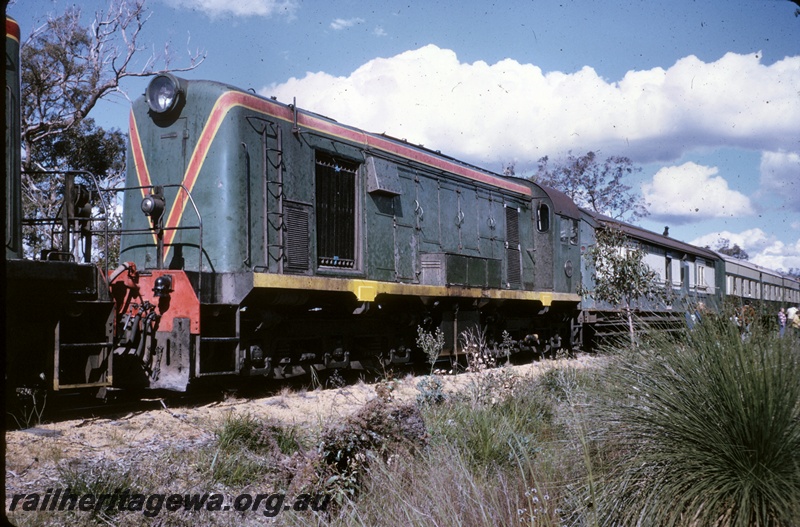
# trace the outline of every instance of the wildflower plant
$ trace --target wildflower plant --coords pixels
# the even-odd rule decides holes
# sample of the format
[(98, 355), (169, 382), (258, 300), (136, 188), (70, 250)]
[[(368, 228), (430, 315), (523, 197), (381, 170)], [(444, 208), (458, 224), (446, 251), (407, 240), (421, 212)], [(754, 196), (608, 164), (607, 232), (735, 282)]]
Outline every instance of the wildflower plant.
[(443, 350), (445, 343), (445, 336), (442, 330), (437, 327), (434, 332), (430, 333), (426, 331), (423, 327), (418, 326), (416, 344), (426, 355), (431, 366), (431, 373), (432, 375), (436, 363)]

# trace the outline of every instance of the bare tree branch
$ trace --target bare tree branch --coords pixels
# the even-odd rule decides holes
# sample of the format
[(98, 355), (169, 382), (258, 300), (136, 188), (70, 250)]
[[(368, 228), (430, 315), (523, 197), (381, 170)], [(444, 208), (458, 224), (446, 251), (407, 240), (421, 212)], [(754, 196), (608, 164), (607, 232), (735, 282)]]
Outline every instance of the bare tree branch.
[(140, 43), (142, 30), (151, 15), (146, 9), (144, 0), (111, 0), (107, 9), (97, 12), (92, 23), (87, 27), (81, 25), (81, 8), (71, 7), (60, 16), (49, 18), (46, 23), (36, 28), (22, 45), (23, 85), (22, 139), (25, 150), (29, 151), (37, 142), (70, 129), (86, 117), (99, 101), (112, 93), (121, 93), (120, 83), (123, 78), (148, 76), (165, 71), (187, 71), (197, 68), (206, 57), (203, 51), (189, 52), (189, 64), (179, 68), (172, 67), (168, 44), (162, 56), (152, 53), (139, 69), (134, 68), (135, 61), (147, 47)]
[[(145, 53), (148, 48), (142, 41), (142, 30), (151, 15), (145, 8), (145, 0), (110, 0), (107, 9), (96, 12), (90, 25), (84, 25), (80, 8), (72, 6), (59, 16), (52, 16), (43, 24), (35, 28), (21, 46), (22, 103), (21, 116), (25, 171), (56, 171), (87, 170), (99, 178), (102, 187), (114, 187), (124, 172), (125, 135), (117, 129), (103, 130), (89, 116), (100, 100), (118, 92), (127, 98), (119, 83), (127, 77), (142, 77), (165, 71), (187, 71), (198, 67), (206, 57), (204, 51), (189, 52), (187, 66), (173, 69), (168, 44), (163, 54)], [(65, 201), (76, 196), (65, 196), (64, 175), (22, 173), (23, 212), (30, 221), (24, 229), (26, 251), (33, 255), (45, 254), (53, 247), (60, 247), (66, 236), (58, 224), (47, 220), (57, 217)], [(88, 215), (102, 215), (96, 192), (90, 190)], [(115, 222), (113, 206), (108, 219)], [(88, 180), (76, 184), (89, 188)], [(103, 247), (103, 258), (112, 258)]]

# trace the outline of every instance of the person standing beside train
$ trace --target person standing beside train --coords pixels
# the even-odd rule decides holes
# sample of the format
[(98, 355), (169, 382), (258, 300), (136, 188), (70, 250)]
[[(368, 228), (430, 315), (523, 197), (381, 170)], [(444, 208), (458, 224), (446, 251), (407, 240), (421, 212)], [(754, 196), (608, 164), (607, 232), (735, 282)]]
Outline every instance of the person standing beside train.
[(779, 333), (779, 337), (782, 338), (784, 337), (786, 326), (787, 320), (787, 316), (783, 307), (781, 307), (778, 314)]
[(790, 311), (794, 311), (793, 317), (791, 319), (791, 326), (795, 337), (800, 337), (800, 308), (790, 308), (789, 312)]

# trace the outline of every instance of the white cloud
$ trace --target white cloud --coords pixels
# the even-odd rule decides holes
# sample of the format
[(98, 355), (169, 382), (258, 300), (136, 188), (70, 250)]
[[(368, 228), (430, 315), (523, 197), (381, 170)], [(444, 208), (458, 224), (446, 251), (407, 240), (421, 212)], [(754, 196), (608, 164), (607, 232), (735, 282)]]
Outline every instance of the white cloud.
[(793, 243), (784, 243), (780, 240), (776, 240), (767, 247), (750, 257), (750, 261), (759, 265), (772, 269), (777, 269), (787, 271), (792, 268), (800, 269), (800, 238)]
[(514, 157), (522, 170), (543, 155), (557, 155), (571, 149), (578, 152), (592, 150), (609, 155), (626, 155), (638, 163), (672, 160), (689, 151), (723, 146), (789, 152), (797, 151), (800, 132), (800, 98), (796, 97), (800, 78), (800, 57), (788, 57), (769, 66), (760, 63), (759, 54), (728, 54), (709, 64), (692, 56), (681, 59), (669, 68), (628, 72), (619, 82), (609, 82), (587, 66), (573, 73), (543, 72), (538, 66), (505, 59), (491, 65), (485, 62), (462, 63), (453, 51), (430, 45), (390, 57), (370, 60), (348, 76), (336, 77), (320, 72), (265, 87), (261, 92), (289, 102), (294, 96), (302, 106), (365, 129), (400, 136), (462, 158), (495, 166)]
[(330, 25), (331, 29), (337, 30), (341, 30), (346, 29), (352, 27), (356, 25), (362, 24), (366, 21), (360, 18), (356, 18), (346, 19), (336, 18)]
[(730, 246), (738, 245), (748, 253), (750, 262), (771, 269), (777, 269), (786, 271), (792, 268), (800, 268), (800, 238), (793, 243), (785, 243), (774, 236), (768, 234), (758, 227), (737, 233), (726, 231), (713, 232), (692, 240), (690, 244), (701, 247), (708, 246), (716, 250), (719, 240), (724, 239), (729, 240)]
[[(640, 166), (652, 162), (671, 163), (693, 152), (707, 152), (720, 148), (738, 148), (765, 152), (761, 167), (762, 192), (781, 192), (794, 210), (798, 210), (796, 158), (800, 155), (800, 56), (788, 57), (768, 65), (761, 63), (760, 53), (744, 54), (729, 53), (711, 63), (689, 55), (667, 68), (632, 71), (616, 82), (603, 78), (591, 66), (572, 72), (544, 72), (540, 67), (507, 58), (494, 63), (460, 61), (454, 51), (429, 45), (393, 56), (372, 59), (344, 77), (317, 71), (263, 88), (260, 92), (286, 102), (296, 97), (298, 105), (362, 129), (392, 135), (498, 171), (513, 159), (517, 174), (531, 173), (540, 157), (595, 151), (603, 156), (624, 155)], [(675, 224), (713, 218), (754, 215), (752, 198), (732, 189), (716, 167), (688, 163), (664, 168), (642, 187), (653, 217), (662, 217)]]
[(260, 16), (269, 17), (275, 15), (293, 18), (299, 6), (298, 0), (171, 0), (161, 0), (171, 7), (201, 11), (213, 18), (220, 16), (229, 15), (244, 17), (251, 16)]
[(763, 152), (760, 165), (761, 185), (764, 190), (781, 196), (788, 209), (800, 213), (800, 154), (793, 152)]
[(696, 246), (703, 247), (709, 246), (712, 249), (716, 250), (721, 240), (725, 239), (729, 241), (730, 246), (738, 245), (749, 253), (751, 251), (762, 251), (777, 241), (777, 239), (768, 235), (766, 232), (759, 228), (752, 228), (744, 231), (740, 233), (736, 233), (726, 230), (709, 233), (693, 240), (689, 243)]
[(729, 217), (749, 215), (754, 212), (752, 203), (748, 197), (737, 191), (730, 189), (726, 180), (718, 175), (718, 169), (689, 162), (679, 166), (664, 167), (655, 174), (651, 182), (642, 184), (642, 190), (645, 201), (649, 203), (649, 209), (653, 218), (670, 220), (677, 223), (682, 223), (711, 218)]

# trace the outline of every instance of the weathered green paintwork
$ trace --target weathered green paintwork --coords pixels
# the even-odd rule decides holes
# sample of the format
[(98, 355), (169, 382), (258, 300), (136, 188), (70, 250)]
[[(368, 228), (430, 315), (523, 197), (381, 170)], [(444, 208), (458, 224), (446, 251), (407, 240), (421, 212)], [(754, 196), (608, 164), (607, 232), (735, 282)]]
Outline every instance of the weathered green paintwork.
[[(548, 232), (536, 231), (534, 207), (549, 200), (548, 194), (532, 182), (503, 178), (396, 140), (365, 133), (303, 111), (220, 84), (206, 81), (188, 81), (181, 111), (165, 119), (153, 119), (143, 97), (132, 105), (132, 139), (128, 154), (128, 187), (148, 184), (142, 164), (146, 162), (150, 185), (191, 185), (191, 195), (202, 219), (203, 271), (218, 273), (279, 272), (423, 284), (424, 264), (439, 254), (443, 283), (484, 288), (536, 290), (575, 293), (575, 283), (563, 274), (563, 258), (577, 259), (577, 247), (554, 244), (553, 230), (559, 228), (555, 213)], [(316, 240), (315, 151), (360, 164), (356, 181), (355, 264), (351, 270), (317, 265)], [(200, 238), (198, 230), (181, 230), (166, 244), (163, 267), (198, 271)], [(147, 269), (157, 267), (155, 237), (150, 233), (123, 237), (121, 257)], [(148, 229), (150, 223), (139, 210), (143, 191), (126, 191), (123, 229)], [(166, 226), (192, 227), (200, 224), (190, 205), (176, 222), (177, 189), (166, 188)], [(519, 246), (511, 242), (507, 219), (517, 210)], [(453, 168), (449, 170), (430, 166), (432, 158)], [(515, 279), (514, 265), (519, 265), (519, 280)], [(453, 173), (466, 166), (467, 175)], [(134, 131), (142, 147), (135, 146)], [(561, 252), (552, 256), (553, 245)]]

